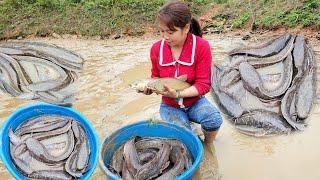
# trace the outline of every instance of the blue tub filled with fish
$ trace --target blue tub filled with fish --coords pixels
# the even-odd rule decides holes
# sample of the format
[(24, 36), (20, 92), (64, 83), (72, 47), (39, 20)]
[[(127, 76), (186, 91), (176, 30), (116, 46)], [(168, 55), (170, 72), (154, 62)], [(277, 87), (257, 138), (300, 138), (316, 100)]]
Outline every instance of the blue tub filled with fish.
[(170, 123), (159, 121), (143, 121), (123, 127), (109, 136), (105, 138), (101, 146), (99, 161), (100, 166), (109, 179), (115, 180), (124, 179), (148, 179), (152, 178), (161, 179), (192, 179), (193, 175), (199, 166), (203, 156), (203, 147), (201, 142), (198, 137), (189, 130), (183, 127)]
[(39, 103), (23, 107), (18, 109), (8, 117), (1, 127), (0, 134), (1, 139), (0, 144), (0, 156), (3, 163), (11, 174), (16, 179), (25, 179), (26, 177), (36, 179), (88, 179), (93, 173), (98, 161), (99, 151), (99, 144), (96, 132), (91, 123), (82, 115), (74, 109), (60, 106), (43, 103)]

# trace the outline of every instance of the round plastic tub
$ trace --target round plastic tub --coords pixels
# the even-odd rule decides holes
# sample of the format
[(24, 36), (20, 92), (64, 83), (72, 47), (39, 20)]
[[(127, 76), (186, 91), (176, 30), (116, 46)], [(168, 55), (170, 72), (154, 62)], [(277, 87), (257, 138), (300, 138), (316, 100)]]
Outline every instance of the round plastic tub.
[(191, 179), (194, 173), (199, 166), (203, 156), (203, 147), (201, 142), (198, 137), (189, 130), (183, 127), (173, 124), (164, 122), (142, 121), (137, 123), (126, 126), (118, 130), (109, 136), (105, 138), (101, 146), (100, 152), (99, 163), (102, 170), (107, 175), (109, 179), (114, 180), (120, 180), (120, 178), (109, 170), (107, 167), (115, 150), (117, 150), (122, 144), (130, 139), (135, 136), (146, 137), (174, 138), (184, 143), (190, 152), (194, 160), (192, 166), (187, 170), (180, 175), (176, 179), (180, 180)]
[(41, 115), (59, 115), (68, 116), (73, 118), (81, 124), (84, 128), (86, 132), (88, 139), (90, 147), (90, 155), (88, 165), (91, 168), (79, 179), (89, 179), (97, 165), (99, 153), (99, 143), (96, 131), (90, 122), (82, 115), (77, 111), (71, 108), (64, 107), (50, 104), (42, 103), (34, 104), (19, 108), (9, 116), (3, 124), (0, 130), (0, 139), (1, 137), (0, 146), (0, 156), (3, 163), (7, 169), (15, 179), (24, 179), (24, 176), (16, 168), (11, 159), (10, 154), (9, 143), (10, 145), (8, 134), (10, 127), (12, 127), (14, 131), (20, 124), (29, 119)]

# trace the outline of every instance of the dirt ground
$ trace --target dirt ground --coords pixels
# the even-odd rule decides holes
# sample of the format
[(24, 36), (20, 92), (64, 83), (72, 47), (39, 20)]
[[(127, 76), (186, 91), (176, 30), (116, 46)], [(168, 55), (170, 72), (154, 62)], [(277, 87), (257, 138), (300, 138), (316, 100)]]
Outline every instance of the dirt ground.
[[(51, 37), (22, 39), (24, 41), (37, 41), (55, 44), (74, 51), (85, 58), (85, 66), (82, 72), (78, 83), (79, 91), (74, 108), (78, 110), (92, 122), (98, 133), (100, 142), (106, 137), (116, 130), (131, 123), (146, 119), (159, 117), (159, 108), (161, 97), (154, 94), (149, 96), (136, 93), (130, 86), (132, 83), (150, 76), (149, 50), (153, 42), (160, 38), (153, 35), (148, 35), (138, 38), (127, 37), (114, 40), (101, 40), (100, 37), (91, 38), (79, 37), (71, 35), (59, 35)], [(319, 89), (318, 87), (316, 103), (308, 120), (310, 126), (306, 131), (286, 136), (280, 136), (269, 138), (255, 138), (242, 135), (235, 130), (225, 117), (218, 138), (211, 149), (212, 155), (206, 155), (200, 169), (200, 179), (221, 179), (225, 180), (238, 179), (308, 179), (312, 180), (320, 179), (320, 175), (318, 163), (320, 159), (320, 141), (316, 138), (320, 136), (319, 107)], [(218, 64), (224, 62), (226, 57), (226, 52), (235, 47), (245, 45), (257, 43), (284, 32), (284, 30), (270, 31), (259, 33), (248, 33), (237, 31), (219, 34), (208, 34), (204, 36), (209, 42), (212, 48), (213, 61)], [(0, 120), (1, 124), (18, 107), (31, 103), (36, 101), (21, 100), (0, 92)], [(320, 55), (320, 42), (317, 38), (318, 33), (305, 30), (290, 30), (291, 33), (299, 33), (306, 36), (315, 51), (318, 64)], [(107, 179), (98, 164), (92, 179)], [(0, 163), (0, 179), (12, 179), (5, 167)], [(206, 97), (214, 103), (210, 93)], [(319, 67), (316, 75), (319, 79)]]

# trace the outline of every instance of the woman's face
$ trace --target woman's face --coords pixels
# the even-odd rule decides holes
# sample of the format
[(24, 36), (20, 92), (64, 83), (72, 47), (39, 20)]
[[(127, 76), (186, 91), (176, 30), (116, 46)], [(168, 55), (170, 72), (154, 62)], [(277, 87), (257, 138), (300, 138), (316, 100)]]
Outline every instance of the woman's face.
[(160, 33), (161, 37), (165, 39), (170, 47), (179, 47), (183, 46), (185, 40), (189, 31), (189, 24), (188, 24), (183, 28), (175, 27), (174, 25), (175, 31), (170, 30), (165, 23), (164, 23), (160, 21), (159, 25), (160, 31)]

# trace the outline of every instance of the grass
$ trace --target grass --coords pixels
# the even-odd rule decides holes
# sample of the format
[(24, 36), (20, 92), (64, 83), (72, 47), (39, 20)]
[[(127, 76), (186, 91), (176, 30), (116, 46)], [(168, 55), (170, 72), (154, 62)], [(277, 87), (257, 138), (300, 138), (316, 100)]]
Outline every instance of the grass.
[[(143, 0), (0, 0), (0, 39), (16, 38), (20, 36), (24, 37), (29, 35), (46, 36), (53, 33), (64, 34), (74, 34), (86, 36), (95, 36), (108, 37), (115, 34), (120, 34), (138, 36), (146, 33), (149, 27), (155, 29), (157, 28), (154, 22), (156, 14), (160, 7), (164, 4), (165, 0), (151, 0), (147, 1)], [(212, 21), (209, 26), (220, 29), (225, 27), (238, 28), (249, 28), (272, 29), (280, 27), (294, 28), (295, 27), (310, 27), (320, 31), (320, 0), (258, 0), (254, 1), (250, 0), (184, 0), (190, 7), (194, 15), (199, 16), (209, 10), (213, 6), (220, 9), (212, 14)]]
[(259, 0), (255, 1), (247, 0), (216, 0), (215, 3), (221, 7), (218, 13), (217, 11), (213, 17), (213, 21), (220, 21), (222, 20), (226, 22), (224, 25), (230, 25), (234, 28), (244, 28), (248, 27), (253, 22), (253, 28), (269, 29), (273, 29), (279, 27), (293, 28), (296, 27), (310, 27), (320, 31), (320, 0)]
[[(14, 38), (18, 36), (26, 36), (32, 34), (45, 36), (54, 32), (60, 34), (79, 34), (87, 36), (94, 36), (98, 35), (107, 37), (113, 34), (117, 34), (140, 35), (145, 33), (147, 27), (154, 27), (155, 16), (160, 7), (164, 4), (165, 0), (151, 0), (147, 1), (143, 0), (4, 0), (0, 8), (0, 39), (9, 38)], [(193, 13), (198, 14), (208, 9), (208, 4), (212, 3), (212, 0), (198, 0), (194, 1), (188, 0), (184, 0), (191, 8)]]
[(242, 14), (238, 17), (234, 19), (232, 23), (233, 27), (238, 28), (242, 27), (247, 21), (248, 23), (249, 18), (253, 15), (249, 12), (245, 12), (247, 13)]

